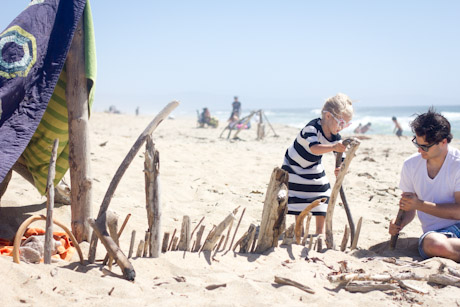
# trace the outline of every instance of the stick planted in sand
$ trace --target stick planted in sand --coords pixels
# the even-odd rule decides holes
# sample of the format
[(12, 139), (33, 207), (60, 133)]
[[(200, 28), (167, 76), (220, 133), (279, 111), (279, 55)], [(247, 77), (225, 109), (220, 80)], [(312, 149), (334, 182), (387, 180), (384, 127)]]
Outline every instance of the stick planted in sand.
[(303, 221), (305, 217), (309, 214), (311, 210), (327, 200), (326, 198), (322, 198), (314, 201), (310, 204), (297, 216), (295, 226), (295, 239), (297, 244), (301, 244), (301, 233)]
[(302, 241), (301, 245), (304, 246), (305, 246), (306, 243), (308, 238), (309, 234), (310, 225), (312, 216), (311, 212), (309, 212), (307, 218), (305, 229), (305, 232)]
[[(401, 226), (402, 220), (403, 220), (405, 215), (405, 211), (399, 209), (397, 215), (395, 222), (395, 223), (397, 226)], [(395, 234), (397, 235), (392, 235), (390, 241), (390, 250), (394, 250), (396, 246), (397, 241), (399, 236), (399, 234)]]
[(246, 208), (244, 208), (241, 215), (236, 227), (235, 230), (234, 234), (231, 241), (229, 248), (227, 251), (227, 252), (231, 250), (229, 249), (232, 249), (232, 246), (238, 230), (240, 224), (245, 212)]
[(180, 238), (178, 246), (178, 250), (183, 251), (189, 251), (190, 249), (191, 238), (190, 234), (191, 224), (190, 217), (186, 215), (183, 218), (181, 229)]
[(340, 170), (330, 196), (326, 217), (326, 246), (330, 249), (334, 248), (332, 228), (333, 214), (335, 205), (339, 191), (342, 185), (342, 183), (357, 149), (359, 148), (360, 142), (354, 138), (349, 145), (350, 147), (348, 151), (345, 159)]
[[(179, 104), (176, 100), (168, 104), (152, 121), (141, 134), (138, 138), (134, 144), (117, 170), (113, 178), (105, 195), (98, 214), (98, 219), (105, 213), (109, 205), (115, 191), (120, 181), (126, 170), (149, 135), (153, 133), (158, 126)], [(96, 253), (97, 243), (97, 237), (94, 233), (91, 239), (89, 254), (88, 259), (89, 263), (94, 263)]]
[(171, 249), (173, 244), (173, 240), (174, 240), (177, 229), (174, 229), (173, 233), (171, 237), (171, 239), (168, 249), (169, 252)]
[(212, 251), (219, 238), (222, 234), (225, 229), (232, 223), (235, 218), (235, 217), (232, 211), (221, 223), (220, 223), (208, 237), (205, 241), (205, 242), (202, 249), (204, 251)]
[(351, 250), (355, 249), (357, 246), (360, 232), (362, 224), (362, 222), (363, 218), (361, 216), (360, 219), (358, 221), (357, 225), (354, 239), (352, 243)]
[(163, 237), (162, 248), (162, 253), (166, 253), (166, 252), (168, 248), (169, 238), (170, 234), (167, 232), (165, 232)]
[(103, 244), (111, 257), (117, 262), (118, 266), (122, 269), (123, 275), (127, 280), (133, 281), (135, 278), (135, 272), (134, 268), (127, 258), (112, 238), (110, 237), (105, 228), (105, 225), (100, 226), (94, 219), (90, 218), (88, 221), (90, 225), (93, 229), (95, 234), (96, 234)]
[(341, 250), (342, 252), (345, 251), (348, 241), (349, 237), (349, 229), (348, 225), (345, 225), (344, 234), (341, 245)]
[(246, 253), (250, 252), (251, 247), (254, 239), (256, 230), (256, 226), (255, 224), (251, 224), (248, 229), (247, 234), (242, 240), (240, 246), (240, 253)]
[(146, 196), (146, 206), (148, 218), (148, 225), (150, 233), (149, 248), (149, 256), (155, 258), (159, 257), (160, 251), (161, 221), (162, 209), (161, 211), (160, 198), (159, 157), (159, 152), (155, 148), (153, 141), (152, 136), (148, 135), (146, 142), (146, 149), (144, 167), (145, 186)]
[(277, 167), (273, 170), (267, 190), (263, 209), (258, 241), (256, 249), (256, 253), (262, 253), (269, 249), (278, 245), (278, 238), (285, 228), (285, 222), (287, 210), (288, 192), (288, 173), (280, 168)]
[(129, 251), (128, 255), (128, 259), (130, 259), (132, 256), (134, 248), (136, 234), (136, 230), (133, 230), (132, 233), (131, 238)]
[(197, 233), (194, 247), (192, 251), (194, 252), (198, 252), (201, 248), (201, 242), (202, 236), (204, 232), (205, 227), (206, 227), (205, 225), (201, 225)]
[(44, 247), (44, 264), (51, 264), (51, 260), (52, 250), (51, 252), (53, 237), (53, 222), (54, 196), (54, 188), (55, 170), (57, 155), (57, 151), (59, 143), (59, 139), (55, 139), (50, 160), (47, 181), (47, 196), (46, 225), (46, 229)]

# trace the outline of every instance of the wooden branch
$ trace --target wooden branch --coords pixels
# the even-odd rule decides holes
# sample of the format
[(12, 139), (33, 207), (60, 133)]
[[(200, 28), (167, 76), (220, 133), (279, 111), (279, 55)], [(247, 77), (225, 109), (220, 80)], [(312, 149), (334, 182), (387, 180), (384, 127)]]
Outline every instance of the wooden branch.
[(133, 281), (135, 278), (135, 272), (133, 267), (127, 258), (109, 235), (106, 230), (104, 225), (101, 227), (94, 219), (90, 218), (88, 222), (93, 229), (95, 233), (101, 241), (107, 250), (110, 256), (117, 262), (118, 266), (122, 269), (123, 275), (127, 280)]
[(246, 208), (244, 208), (241, 215), (239, 220), (235, 229), (235, 231), (230, 244), (228, 251), (231, 249), (236, 235), (242, 219), (245, 213)]
[(439, 284), (441, 285), (452, 286), (460, 287), (460, 278), (458, 277), (453, 276), (444, 274), (432, 274), (428, 276), (428, 282)]
[(201, 241), (203, 233), (204, 233), (205, 225), (201, 225), (197, 233), (196, 238), (195, 245), (192, 251), (194, 252), (198, 252), (201, 248)]
[(195, 232), (201, 224), (205, 218), (205, 216), (203, 216), (197, 225), (196, 225), (191, 234), (190, 236), (192, 239)]
[(173, 240), (175, 237), (175, 236), (177, 229), (174, 229), (173, 233), (171, 237), (171, 239), (168, 249), (169, 252), (171, 249), (173, 244)]
[[(402, 220), (403, 220), (405, 215), (405, 211), (399, 209), (397, 215), (395, 222), (395, 223), (397, 226), (401, 226)], [(398, 234), (394, 235), (391, 236), (390, 240), (390, 244), (389, 246), (390, 250), (394, 250), (396, 246), (397, 241), (399, 236), (399, 232)]]
[(362, 224), (362, 222), (363, 218), (361, 216), (360, 219), (358, 221), (355, 233), (355, 236), (351, 246), (351, 250), (352, 250), (356, 249), (359, 237)]
[[(117, 215), (112, 211), (108, 210), (106, 213), (106, 222), (105, 224), (109, 231), (109, 233), (111, 237), (118, 246), (119, 246), (118, 233), (118, 215)], [(109, 268), (111, 268), (113, 258), (112, 260), (108, 254), (107, 252), (105, 259), (103, 261), (103, 265), (107, 264), (108, 261), (109, 263)]]
[(273, 170), (267, 190), (264, 205), (259, 233), (259, 237), (256, 249), (256, 253), (262, 253), (269, 249), (278, 245), (278, 241), (280, 234), (285, 230), (285, 222), (287, 210), (288, 190), (288, 173), (280, 168), (277, 167)]
[(282, 245), (289, 245), (293, 243), (294, 241), (295, 229), (295, 225), (293, 222), (284, 233), (283, 242), (282, 240)]
[(149, 231), (146, 231), (145, 233), (144, 244), (143, 255), (141, 256), (146, 257), (147, 257), (148, 251), (150, 246), (149, 241), (150, 243), (150, 235), (151, 235)]
[(65, 93), (68, 116), (69, 140), (69, 164), (71, 188), (71, 228), (78, 242), (86, 241), (90, 239), (90, 233), (91, 229), (88, 224), (87, 220), (92, 214), (91, 206), (92, 202), (92, 188), (89, 128), (89, 108), (88, 103), (89, 97), (87, 81), (85, 70), (85, 55), (83, 18), (80, 18), (66, 60), (66, 69), (67, 79)]
[(168, 249), (169, 238), (170, 234), (167, 232), (165, 232), (163, 238), (162, 249), (161, 251), (162, 253), (166, 253)]
[(297, 244), (301, 243), (301, 234), (303, 222), (304, 218), (309, 214), (312, 209), (316, 207), (322, 203), (327, 201), (327, 198), (322, 198), (314, 201), (310, 204), (297, 216), (295, 226), (295, 239)]
[(366, 293), (372, 291), (378, 290), (379, 291), (387, 291), (396, 290), (400, 288), (396, 285), (394, 284), (380, 284), (366, 282), (364, 283), (350, 283), (345, 286), (345, 290), (346, 290), (353, 293), (359, 292), (360, 293)]
[[(20, 258), (19, 251), (22, 237), (23, 237), (25, 232), (29, 225), (35, 221), (42, 220), (46, 220), (46, 218), (43, 214), (39, 216), (32, 216), (25, 220), (20, 226), (17, 231), (14, 239), (13, 248), (12, 255), (13, 253), (13, 261), (16, 263), (20, 263)], [(69, 229), (63, 224), (55, 219), (53, 219), (53, 223), (62, 228), (70, 238), (71, 241), (77, 251), (80, 258), (80, 263), (83, 264), (84, 260), (82, 252), (78, 242), (75, 237)]]
[(316, 241), (317, 251), (317, 252), (321, 252), (323, 249), (323, 242), (324, 238), (323, 234), (319, 234), (317, 237)]
[(222, 234), (225, 229), (232, 223), (235, 218), (235, 217), (232, 211), (220, 224), (219, 224), (206, 240), (203, 246), (203, 251), (212, 251), (212, 250), (217, 242), (217, 241)]
[[(120, 181), (126, 170), (149, 135), (153, 133), (160, 123), (178, 106), (179, 102), (173, 101), (166, 106), (152, 121), (141, 134), (136, 141), (128, 153), (116, 172), (113, 178), (105, 195), (98, 214), (98, 220), (102, 215), (103, 213), (107, 211), (109, 205), (115, 191)], [(94, 234), (91, 239), (88, 261), (90, 263), (94, 263), (97, 245), (97, 238)]]
[(349, 230), (349, 229), (348, 225), (345, 225), (344, 234), (341, 245), (341, 250), (342, 252), (345, 251), (348, 241), (350, 235)]
[(137, 251), (136, 256), (137, 257), (142, 257), (142, 255), (144, 248), (144, 244), (145, 244), (144, 240), (140, 240)]
[(308, 238), (310, 226), (312, 215), (310, 211), (307, 216), (306, 226), (305, 227), (305, 231), (302, 242), (302, 246), (305, 246), (306, 242)]
[(253, 242), (256, 230), (256, 226), (255, 224), (251, 224), (248, 229), (247, 234), (243, 239), (240, 244), (240, 253), (248, 253), (250, 250), (252, 243)]
[(364, 274), (354, 273), (348, 274), (348, 273), (336, 275), (329, 275), (328, 278), (329, 281), (335, 283), (340, 283), (345, 282), (345, 283), (353, 281), (366, 281), (389, 282), (395, 282), (398, 280), (427, 280), (426, 276), (422, 276), (411, 272), (412, 273), (388, 274)]
[(54, 142), (49, 165), (47, 181), (47, 199), (46, 222), (46, 227), (44, 247), (44, 264), (51, 264), (52, 248), (54, 239), (53, 238), (53, 223), (54, 197), (54, 188), (55, 170), (57, 155), (57, 151), (59, 143), (59, 139), (55, 139)]
[(145, 166), (145, 171), (146, 206), (148, 215), (149, 230), (151, 234), (149, 244), (150, 249), (149, 256), (155, 258), (159, 257), (160, 252), (161, 228), (161, 220), (162, 212), (160, 202), (160, 194), (159, 161), (159, 152), (155, 149), (152, 136), (148, 135), (146, 142), (146, 150), (144, 166)]
[(307, 286), (297, 282), (290, 279), (277, 276), (275, 276), (275, 283), (280, 283), (278, 284), (293, 286), (303, 291), (313, 294), (316, 292), (311, 288)]
[(327, 248), (332, 249), (334, 246), (333, 238), (332, 227), (333, 214), (336, 200), (341, 186), (353, 158), (354, 158), (356, 150), (357, 150), (360, 144), (359, 140), (354, 140), (349, 144), (350, 148), (347, 152), (346, 157), (343, 163), (338, 175), (330, 196), (326, 217), (326, 244)]
[(178, 250), (185, 251), (189, 251), (190, 249), (191, 238), (190, 235), (191, 222), (189, 216), (185, 215), (182, 222), (180, 238), (178, 246)]
[(133, 230), (131, 236), (130, 246), (128, 255), (128, 259), (130, 259), (132, 256), (134, 248), (136, 234), (136, 230)]

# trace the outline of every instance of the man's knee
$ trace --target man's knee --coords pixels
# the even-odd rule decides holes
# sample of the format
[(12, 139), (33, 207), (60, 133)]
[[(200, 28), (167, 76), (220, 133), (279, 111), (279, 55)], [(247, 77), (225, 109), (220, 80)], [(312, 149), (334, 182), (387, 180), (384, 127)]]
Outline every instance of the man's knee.
[(436, 256), (447, 257), (447, 256), (451, 251), (447, 238), (445, 235), (438, 233), (432, 233), (425, 237), (423, 241), (423, 245), (422, 246), (424, 251), (428, 256), (432, 257)]

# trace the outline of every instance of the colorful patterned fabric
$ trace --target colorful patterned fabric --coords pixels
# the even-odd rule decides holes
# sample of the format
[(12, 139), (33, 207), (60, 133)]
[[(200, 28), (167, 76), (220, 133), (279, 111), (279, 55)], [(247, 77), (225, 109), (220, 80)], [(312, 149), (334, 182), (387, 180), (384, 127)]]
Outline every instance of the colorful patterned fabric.
[(59, 138), (58, 159), (57, 157), (55, 185), (61, 180), (68, 168), (68, 129), (67, 106), (65, 93), (66, 83), (66, 73), (63, 69), (66, 57), (78, 22), (85, 10), (84, 22), (85, 26), (86, 74), (89, 79), (89, 101), (91, 106), (94, 90), (94, 82), (96, 74), (94, 35), (90, 7), (85, 0), (35, 0), (0, 34), (0, 183), (22, 153), (34, 178), (35, 185), (41, 194), (45, 193), (47, 175), (52, 146), (55, 138)]

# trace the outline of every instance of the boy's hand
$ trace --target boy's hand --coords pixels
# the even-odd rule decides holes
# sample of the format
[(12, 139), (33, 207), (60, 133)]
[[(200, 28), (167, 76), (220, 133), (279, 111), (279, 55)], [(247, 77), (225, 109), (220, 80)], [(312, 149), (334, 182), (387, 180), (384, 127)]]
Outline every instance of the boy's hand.
[(332, 149), (334, 150), (332, 151), (339, 152), (345, 152), (346, 148), (346, 146), (341, 143), (335, 143), (337, 144), (333, 145)]

